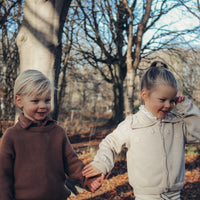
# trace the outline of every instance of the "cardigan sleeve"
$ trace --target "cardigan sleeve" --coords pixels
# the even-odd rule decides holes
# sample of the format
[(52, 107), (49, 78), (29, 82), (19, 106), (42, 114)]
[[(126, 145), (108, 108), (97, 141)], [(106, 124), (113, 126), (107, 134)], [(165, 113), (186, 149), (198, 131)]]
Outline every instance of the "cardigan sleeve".
[(14, 177), (13, 173), (14, 159), (14, 154), (12, 142), (10, 138), (7, 133), (4, 133), (4, 134), (1, 140), (0, 147), (0, 199), (5, 200), (13, 200), (14, 198)]
[(96, 155), (91, 163), (92, 165), (101, 171), (105, 174), (107, 174), (114, 166), (116, 155), (120, 153), (123, 147), (128, 147), (128, 129), (132, 128), (131, 127), (131, 125), (132, 115), (130, 115), (122, 122), (118, 125), (118, 126), (113, 132), (106, 136), (106, 138), (102, 140), (102, 141), (99, 146), (99, 150), (98, 150)]
[(198, 107), (194, 104), (193, 104), (191, 100), (186, 97), (185, 97), (184, 101), (176, 105), (177, 112), (182, 116), (184, 121), (185, 127), (184, 126), (185, 132), (186, 143), (199, 143), (200, 141), (200, 125), (199, 127), (200, 121), (200, 111)]

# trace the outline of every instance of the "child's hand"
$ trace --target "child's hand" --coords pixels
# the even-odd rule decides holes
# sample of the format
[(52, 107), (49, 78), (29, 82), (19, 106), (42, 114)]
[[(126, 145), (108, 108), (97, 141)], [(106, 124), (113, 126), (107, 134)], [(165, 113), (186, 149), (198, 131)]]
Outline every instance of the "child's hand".
[(87, 186), (89, 190), (89, 191), (94, 192), (102, 186), (102, 183), (105, 177), (105, 176), (101, 171), (90, 164), (89, 164), (85, 166), (82, 172), (83, 176), (85, 176), (87, 181)]
[(178, 96), (176, 97), (175, 98), (175, 104), (177, 104), (183, 101), (185, 97), (183, 96)]
[(91, 183), (90, 188), (91, 192), (94, 192), (99, 189), (102, 185), (102, 183), (104, 179), (105, 176), (102, 172), (101, 176), (98, 177)]
[(96, 176), (102, 174), (102, 172), (101, 171), (90, 164), (89, 164), (85, 166), (82, 172), (83, 176), (85, 176), (87, 178)]

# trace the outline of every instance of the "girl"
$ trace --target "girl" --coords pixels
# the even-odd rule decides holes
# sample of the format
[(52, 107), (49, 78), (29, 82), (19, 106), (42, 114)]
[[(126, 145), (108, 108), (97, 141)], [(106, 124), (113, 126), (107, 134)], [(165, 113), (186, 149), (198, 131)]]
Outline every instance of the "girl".
[[(40, 72), (35, 70), (28, 70), (19, 75), (15, 82), (14, 91), (15, 102), (18, 108), (22, 110), (17, 123), (6, 131), (2, 139), (0, 149), (0, 200), (66, 200), (70, 193), (65, 184), (66, 178), (65, 174), (71, 178), (80, 181), (83, 185), (85, 181), (81, 172), (84, 166), (82, 162), (77, 156), (71, 145), (64, 129), (55, 123), (57, 122), (47, 117), (51, 110), (51, 94), (53, 87), (49, 79)], [(91, 189), (90, 185), (87, 186)]]
[[(144, 75), (141, 84), (141, 96), (144, 103), (136, 114), (130, 115), (110, 134), (100, 143), (98, 152), (94, 159), (94, 161), (85, 167), (83, 173), (87, 177), (91, 177), (98, 174), (103, 173), (103, 178), (113, 167), (116, 154), (120, 153), (123, 146), (127, 147), (127, 163), (129, 182), (133, 188), (136, 200), (158, 200), (163, 199), (180, 200), (180, 192), (184, 184), (185, 169), (184, 154), (184, 147), (185, 143), (194, 143), (200, 141), (200, 110), (186, 97), (177, 97), (178, 88), (177, 81), (172, 73), (166, 67), (166, 65), (160, 62), (154, 62)], [(101, 183), (97, 181), (93, 183), (94, 187), (98, 188)], [(176, 115), (172, 110), (175, 105), (176, 111)]]

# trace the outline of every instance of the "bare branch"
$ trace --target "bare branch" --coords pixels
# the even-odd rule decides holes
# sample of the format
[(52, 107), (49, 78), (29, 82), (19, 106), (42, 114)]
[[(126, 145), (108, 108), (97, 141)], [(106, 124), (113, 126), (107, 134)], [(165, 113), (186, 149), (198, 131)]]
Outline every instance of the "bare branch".
[[(189, 8), (182, 0), (178, 0), (189, 12), (200, 20), (200, 17)], [(199, 12), (200, 11), (199, 0), (197, 0), (198, 8)]]

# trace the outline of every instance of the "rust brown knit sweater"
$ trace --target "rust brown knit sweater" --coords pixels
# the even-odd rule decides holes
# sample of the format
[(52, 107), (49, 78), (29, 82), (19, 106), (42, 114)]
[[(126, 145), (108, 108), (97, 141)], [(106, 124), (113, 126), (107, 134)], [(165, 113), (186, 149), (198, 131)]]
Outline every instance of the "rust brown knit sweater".
[(42, 126), (38, 126), (26, 118), (21, 114), (16, 125), (8, 129), (3, 136), (0, 148), (0, 200), (66, 200), (67, 197), (71, 192), (65, 187), (66, 175), (73, 179), (79, 180), (83, 183), (83, 177), (81, 172), (84, 165), (82, 161), (77, 156), (71, 145), (64, 129), (56, 124), (56, 122), (50, 119), (46, 119)]

